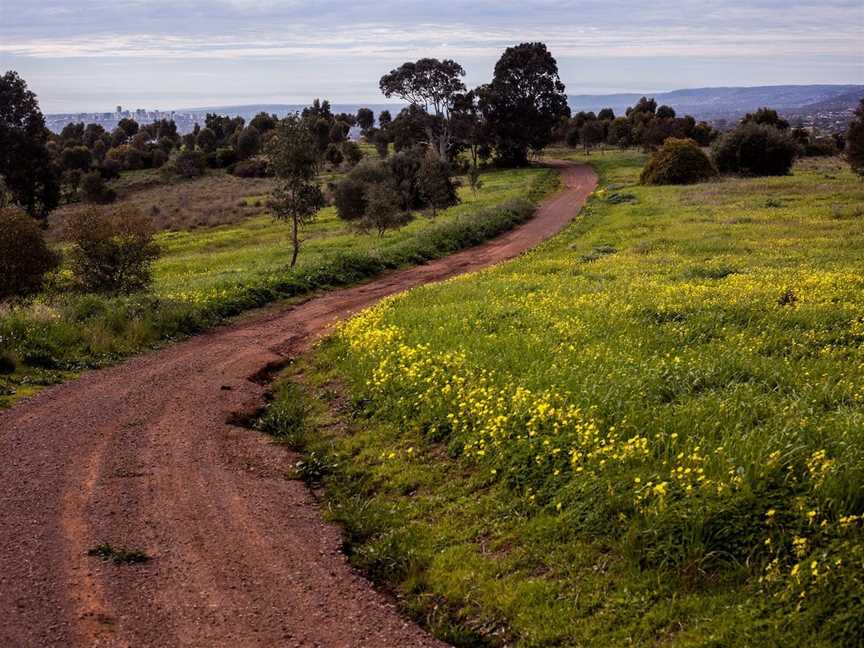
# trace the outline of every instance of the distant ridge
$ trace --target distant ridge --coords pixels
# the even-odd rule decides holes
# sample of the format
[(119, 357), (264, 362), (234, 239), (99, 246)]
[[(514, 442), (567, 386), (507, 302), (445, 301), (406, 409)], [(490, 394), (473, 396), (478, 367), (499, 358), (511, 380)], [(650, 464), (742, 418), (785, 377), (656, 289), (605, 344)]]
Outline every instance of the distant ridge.
[[(711, 87), (675, 90), (670, 92), (647, 93), (629, 93), (602, 95), (570, 95), (568, 99), (572, 110), (596, 111), (610, 106), (618, 116), (643, 96), (654, 97), (659, 105), (666, 104), (682, 114), (690, 114), (698, 119), (715, 120), (723, 119), (732, 120), (763, 106), (774, 108), (790, 117), (796, 117), (816, 119), (820, 112), (829, 112), (839, 119), (846, 113), (850, 116), (858, 102), (864, 95), (864, 85), (788, 85), (745, 87)], [(825, 114), (826, 119), (832, 118)]]

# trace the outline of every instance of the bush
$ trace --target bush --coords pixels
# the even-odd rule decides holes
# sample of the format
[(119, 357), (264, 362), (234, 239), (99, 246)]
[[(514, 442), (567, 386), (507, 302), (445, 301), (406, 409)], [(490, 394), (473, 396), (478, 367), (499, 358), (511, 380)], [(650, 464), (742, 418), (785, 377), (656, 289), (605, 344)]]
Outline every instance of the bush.
[(178, 175), (185, 178), (192, 178), (201, 176), (205, 173), (207, 165), (207, 157), (202, 151), (183, 151), (175, 159), (172, 166), (173, 171)]
[(351, 141), (347, 141), (342, 143), (341, 147), (342, 155), (349, 166), (353, 167), (362, 160), (363, 156), (362, 150), (360, 148), (357, 143)]
[(845, 149), (846, 157), (853, 171), (860, 175), (864, 176), (864, 99), (862, 99), (855, 113), (856, 117), (852, 121), (845, 136)]
[(35, 220), (22, 211), (14, 208), (0, 208), (0, 300), (16, 296), (24, 296), (37, 292), (42, 288), (44, 276), (58, 265), (57, 255), (49, 249)]
[(100, 204), (105, 204), (113, 202), (116, 198), (116, 192), (112, 189), (107, 187), (103, 178), (99, 171), (93, 171), (83, 176), (80, 187), (83, 200), (89, 202), (94, 202)]
[(693, 140), (669, 138), (664, 143), (651, 157), (644, 168), (640, 177), (640, 183), (648, 185), (658, 185), (691, 184), (711, 179), (717, 175), (717, 171), (710, 159)]
[(236, 177), (245, 178), (259, 178), (268, 176), (268, 165), (266, 160), (260, 159), (249, 159), (237, 163), (230, 167), (230, 173)]
[(717, 168), (722, 172), (729, 172), (755, 176), (775, 176), (788, 174), (799, 152), (799, 147), (790, 135), (774, 127), (753, 122), (746, 122), (721, 137), (714, 145), (712, 154)]
[(160, 252), (153, 240), (155, 231), (150, 219), (134, 208), (126, 206), (109, 211), (94, 208), (72, 214), (66, 224), (66, 235), (72, 246), (70, 253), (70, 264), (73, 275), (83, 290), (117, 293), (130, 292), (148, 287), (151, 279), (150, 265)]
[(366, 205), (364, 185), (351, 177), (346, 177), (335, 185), (334, 196), (334, 202), (337, 212), (338, 217), (347, 221), (356, 221), (364, 216)]

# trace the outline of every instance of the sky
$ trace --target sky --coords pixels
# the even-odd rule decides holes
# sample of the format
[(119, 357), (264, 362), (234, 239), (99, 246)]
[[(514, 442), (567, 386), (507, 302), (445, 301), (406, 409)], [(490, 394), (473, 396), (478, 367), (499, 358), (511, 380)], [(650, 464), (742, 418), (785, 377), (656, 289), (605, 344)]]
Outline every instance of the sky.
[(263, 103), (305, 103), (318, 96), (336, 103), (383, 103), (378, 87), (379, 76), (404, 62), (426, 56), (457, 59), (466, 69), (466, 84), (472, 86), (489, 81), (496, 60), (507, 46), (536, 39), (545, 42), (556, 59), (569, 94), (602, 94), (620, 92), (657, 92), (688, 87), (864, 82), (864, 0), (824, 0), (815, 3), (792, 0), (680, 0), (674, 3), (621, 0), (582, 1), (560, 0), (147, 0), (0, 0), (0, 72), (14, 68), (37, 94), (44, 112), (110, 111), (116, 107), (163, 109)]

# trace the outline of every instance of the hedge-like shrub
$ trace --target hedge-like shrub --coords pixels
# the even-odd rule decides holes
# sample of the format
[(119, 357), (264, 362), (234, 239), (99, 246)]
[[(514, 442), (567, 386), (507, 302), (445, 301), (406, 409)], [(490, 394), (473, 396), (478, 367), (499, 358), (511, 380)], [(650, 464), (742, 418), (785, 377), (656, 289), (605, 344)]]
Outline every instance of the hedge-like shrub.
[(82, 289), (95, 292), (126, 293), (146, 288), (151, 280), (150, 265), (158, 257), (159, 249), (153, 239), (155, 231), (151, 220), (136, 209), (127, 206), (108, 211), (95, 208), (71, 214), (66, 225), (66, 236), (72, 244), (70, 252), (70, 264), (74, 277)]
[(772, 126), (749, 122), (742, 124), (722, 136), (714, 145), (712, 153), (714, 161), (720, 172), (756, 176), (776, 176), (788, 174), (799, 152), (799, 147), (791, 135)]
[(39, 226), (34, 219), (21, 210), (13, 208), (0, 208), (0, 300), (18, 296), (25, 296), (37, 292), (42, 288), (44, 276), (58, 265), (58, 257), (46, 244)]
[(702, 150), (695, 141), (687, 139), (668, 138), (664, 143), (651, 157), (641, 173), (640, 183), (648, 185), (670, 185), (691, 184), (708, 180), (717, 176), (717, 171), (710, 159)]

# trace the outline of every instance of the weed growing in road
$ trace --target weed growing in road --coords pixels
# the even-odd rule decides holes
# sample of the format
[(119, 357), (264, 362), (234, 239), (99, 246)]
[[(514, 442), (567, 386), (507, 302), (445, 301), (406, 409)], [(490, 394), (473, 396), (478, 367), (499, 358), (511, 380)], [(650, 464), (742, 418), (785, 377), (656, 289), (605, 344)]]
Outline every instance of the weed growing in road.
[(124, 564), (139, 564), (148, 562), (151, 558), (146, 553), (140, 550), (130, 549), (115, 547), (107, 543), (103, 543), (88, 550), (87, 555), (101, 558), (106, 561), (110, 561), (117, 565)]

